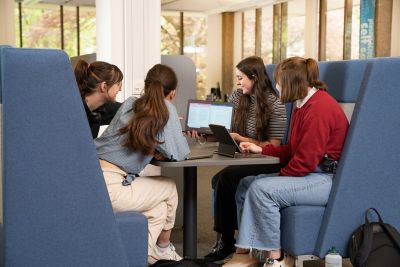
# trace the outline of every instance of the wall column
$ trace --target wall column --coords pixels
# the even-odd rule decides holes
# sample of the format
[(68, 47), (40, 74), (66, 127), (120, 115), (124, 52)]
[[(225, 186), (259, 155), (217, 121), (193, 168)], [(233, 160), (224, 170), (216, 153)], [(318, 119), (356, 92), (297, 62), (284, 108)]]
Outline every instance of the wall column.
[(278, 63), (282, 60), (286, 58), (287, 40), (287, 24), (288, 2), (283, 2), (285, 3), (274, 4), (273, 9), (273, 63)]
[(16, 41), (15, 20), (15, 11), (14, 7), (15, 3), (14, 0), (0, 0), (0, 44), (5, 45), (17, 46), (16, 45)]
[(392, 35), (391, 42), (391, 56), (400, 56), (400, 33), (399, 35), (400, 29), (400, 1), (394, 1), (393, 4), (392, 23), (392, 28), (391, 37)]
[[(385, 57), (390, 56), (391, 50), (391, 38), (392, 14), (393, 0), (376, 0), (375, 23), (375, 57)], [(399, 1), (394, 1), (397, 2)]]
[(97, 60), (101, 60), (110, 62), (120, 67), (124, 74), (123, 93), (118, 94), (118, 100), (121, 101), (132, 95), (137, 95), (141, 93), (144, 85), (144, 79), (147, 72), (154, 64), (160, 63), (161, 58), (160, 45), (161, 5), (160, 0), (115, 0), (111, 1), (107, 0), (96, 0), (97, 45)]
[(233, 73), (234, 39), (234, 24), (235, 12), (223, 12), (222, 15), (222, 76), (221, 93), (222, 95), (231, 93), (233, 86)]
[(326, 45), (327, 25), (327, 0), (320, 0), (319, 12), (320, 16), (319, 21), (319, 40), (318, 45), (319, 43), (318, 56), (318, 60), (321, 61), (325, 61), (326, 59)]
[(305, 29), (307, 29), (305, 32), (305, 58), (312, 58), (317, 60), (318, 56), (318, 11), (319, 13), (318, 4), (318, 0), (307, 0), (305, 4)]

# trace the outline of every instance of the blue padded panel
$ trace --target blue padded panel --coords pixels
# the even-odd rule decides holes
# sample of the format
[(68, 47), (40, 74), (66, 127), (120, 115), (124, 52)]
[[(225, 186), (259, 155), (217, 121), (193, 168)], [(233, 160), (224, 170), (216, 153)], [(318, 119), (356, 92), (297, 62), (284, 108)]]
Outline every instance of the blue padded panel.
[(4, 238), (4, 225), (2, 224), (0, 224), (0, 266), (4, 266), (4, 258), (5, 254), (4, 252), (5, 248), (4, 243), (5, 245)]
[(1, 63), (2, 51), (4, 48), (8, 48), (11, 46), (5, 45), (0, 45), (0, 105), (2, 102), (2, 94), (1, 96), (2, 88), (2, 68)]
[(347, 245), (351, 232), (359, 225), (363, 223), (363, 216), (366, 209), (370, 207), (376, 207), (385, 221), (400, 229), (400, 210), (398, 206), (398, 201), (400, 194), (399, 163), (400, 141), (400, 122), (399, 118), (400, 110), (399, 100), (400, 94), (399, 86), (400, 82), (400, 58), (386, 58), (371, 60), (372, 64), (370, 72), (366, 73), (366, 78), (361, 87), (359, 98), (355, 107), (349, 131), (346, 140), (345, 145), (326, 210), (316, 248), (315, 255), (322, 257), (332, 245), (335, 245), (343, 256), (347, 256)]
[(341, 61), (319, 62), (320, 80), (324, 82), (328, 85), (328, 91), (338, 102), (351, 103), (355, 103), (362, 83), (364, 80), (368, 71), (369, 61), (365, 60), (350, 60), (348, 61)]
[(147, 220), (145, 216), (139, 213), (135, 212), (124, 212), (122, 213), (117, 213), (115, 214), (118, 227), (121, 234), (122, 239), (128, 259), (129, 265), (133, 267), (138, 266), (147, 266), (147, 260), (148, 248), (147, 244), (148, 238), (148, 225)]
[(68, 57), (63, 51), (51, 50), (5, 48), (2, 52), (3, 101), (4, 165), (3, 169), (4, 185), (5, 266), (128, 266), (127, 260), (98, 161), (96, 153), (81, 100)]
[(313, 254), (318, 236), (320, 227), (325, 209), (325, 207), (317, 206), (293, 206), (281, 210), (281, 234), (282, 246), (285, 250), (287, 252), (292, 255), (313, 255)]
[[(292, 112), (293, 104), (291, 101), (290, 103), (286, 103), (285, 106), (287, 116), (287, 120), (285, 133), (282, 143), (285, 144), (287, 143), (288, 136), (288, 132), (291, 116)], [(276, 65), (274, 64), (270, 64), (265, 66), (267, 73), (271, 81), (274, 90), (276, 90), (276, 83), (274, 79), (273, 78), (273, 72)]]
[(275, 89), (276, 82), (275, 81), (273, 75), (274, 69), (276, 65), (274, 64), (267, 64), (269, 65), (265, 65), (266, 71), (269, 77), (269, 78), (271, 81), (273, 88)]

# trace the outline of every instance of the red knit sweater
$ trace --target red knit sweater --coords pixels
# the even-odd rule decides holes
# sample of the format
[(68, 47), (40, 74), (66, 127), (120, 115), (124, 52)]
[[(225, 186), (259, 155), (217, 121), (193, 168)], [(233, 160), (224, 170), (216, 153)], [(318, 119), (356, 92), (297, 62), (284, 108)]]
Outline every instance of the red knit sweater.
[(342, 109), (336, 101), (325, 91), (319, 90), (300, 108), (295, 107), (291, 121), (291, 132), (289, 137), (288, 144), (275, 147), (272, 145), (267, 145), (262, 148), (262, 154), (279, 157), (283, 167), (280, 171), (280, 175), (285, 176), (304, 176), (315, 170), (320, 163), (324, 155), (327, 154), (337, 161), (340, 157), (349, 124)]

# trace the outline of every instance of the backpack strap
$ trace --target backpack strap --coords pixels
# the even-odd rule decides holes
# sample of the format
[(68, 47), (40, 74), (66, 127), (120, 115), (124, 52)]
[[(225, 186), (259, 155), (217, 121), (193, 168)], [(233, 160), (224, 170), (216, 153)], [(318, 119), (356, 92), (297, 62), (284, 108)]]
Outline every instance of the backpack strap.
[(354, 258), (354, 266), (363, 266), (366, 261), (371, 250), (372, 245), (373, 233), (373, 225), (368, 222), (366, 222), (363, 226), (363, 236), (362, 243)]
[(384, 223), (380, 225), (382, 226), (382, 227), (387, 233), (391, 238), (399, 250), (400, 250), (400, 235), (394, 227), (388, 224)]
[(379, 213), (375, 208), (368, 208), (365, 213), (365, 223), (368, 224), (370, 223), (368, 219), (368, 214), (371, 212), (369, 211), (374, 211), (378, 217), (379, 223), (383, 224), (383, 221), (380, 214)]
[(367, 259), (372, 247), (373, 235), (373, 226), (370, 222), (368, 218), (368, 214), (372, 211), (376, 213), (378, 217), (379, 221), (379, 222), (383, 224), (383, 222), (379, 213), (375, 208), (368, 208), (365, 213), (365, 223), (363, 226), (363, 235), (362, 243), (360, 247), (355, 256), (354, 260), (355, 266), (363, 266)]

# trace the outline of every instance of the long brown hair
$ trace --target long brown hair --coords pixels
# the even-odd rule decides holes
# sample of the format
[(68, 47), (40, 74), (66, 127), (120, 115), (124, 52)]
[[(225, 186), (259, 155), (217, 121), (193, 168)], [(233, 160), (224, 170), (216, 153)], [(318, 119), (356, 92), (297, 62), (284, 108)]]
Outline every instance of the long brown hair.
[[(236, 68), (248, 77), (248, 78), (254, 82), (253, 87), (253, 91), (256, 101), (256, 131), (258, 140), (267, 140), (269, 136), (269, 129), (268, 124), (272, 109), (271, 104), (268, 100), (270, 95), (277, 97), (277, 93), (273, 90), (272, 85), (265, 68), (263, 60), (260, 57), (252, 56), (244, 59), (237, 64)], [(251, 95), (244, 94), (240, 97), (238, 108), (234, 116), (234, 123), (233, 130), (242, 135), (246, 134), (247, 117), (250, 111)]]
[(295, 101), (299, 99), (303, 99), (307, 94), (307, 87), (314, 87), (321, 90), (327, 90), (328, 88), (326, 84), (319, 80), (319, 70), (317, 62), (314, 59), (310, 58), (305, 59), (301, 57), (291, 57), (280, 62), (276, 67), (274, 71), (274, 78), (276, 82), (280, 85), (282, 89), (281, 96), (281, 100), (283, 103)]
[(123, 145), (127, 147), (141, 152), (146, 155), (150, 155), (154, 154), (156, 145), (162, 143), (162, 142), (157, 139), (157, 134), (164, 128), (167, 123), (169, 116), (168, 110), (165, 102), (165, 98), (171, 91), (176, 89), (177, 85), (177, 78), (175, 73), (170, 67), (161, 64), (157, 64), (148, 71), (145, 81), (144, 94), (133, 103), (133, 114), (132, 118), (128, 124), (119, 131), (122, 133), (129, 133)]
[(105, 82), (109, 89), (113, 85), (119, 83), (123, 80), (123, 74), (119, 68), (115, 65), (105, 62), (101, 61), (97, 61), (90, 64), (83, 60), (79, 60), (74, 70), (75, 77), (80, 91), (81, 97), (84, 98), (89, 95), (95, 92), (98, 86), (103, 82)]

